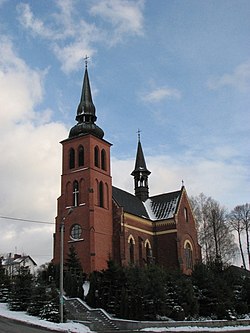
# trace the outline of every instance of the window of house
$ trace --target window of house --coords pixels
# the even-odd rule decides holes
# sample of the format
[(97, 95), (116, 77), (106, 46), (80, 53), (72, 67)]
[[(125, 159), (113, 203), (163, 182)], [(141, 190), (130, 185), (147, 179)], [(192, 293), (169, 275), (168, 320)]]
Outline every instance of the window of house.
[(106, 170), (106, 151), (103, 149), (102, 148), (101, 155), (101, 168), (104, 170)]
[(129, 253), (130, 263), (133, 264), (134, 262), (134, 243), (132, 238), (131, 236), (129, 243)]
[(184, 207), (184, 217), (186, 222), (188, 222), (188, 211), (186, 207)]
[(193, 267), (193, 256), (191, 244), (188, 242), (187, 241), (184, 249), (185, 257), (185, 264), (187, 269), (192, 269)]
[(69, 153), (69, 168), (72, 169), (75, 167), (75, 150), (72, 148), (70, 148)]
[(83, 146), (79, 146), (78, 151), (78, 166), (84, 166), (84, 150)]
[(143, 263), (143, 239), (140, 237), (138, 237), (138, 244), (139, 260), (139, 264), (142, 265)]
[(104, 194), (103, 183), (102, 180), (99, 184), (99, 205), (100, 207), (104, 207)]
[(79, 204), (79, 186), (78, 181), (75, 180), (73, 184), (73, 206), (78, 206)]
[(97, 145), (94, 149), (94, 163), (96, 167), (99, 167), (100, 166), (99, 161), (99, 149)]
[(147, 241), (146, 244), (146, 258), (147, 264), (150, 264), (152, 261), (152, 250), (150, 246), (149, 241)]
[(71, 229), (70, 234), (71, 238), (75, 240), (77, 240), (81, 238), (82, 234), (82, 229), (80, 225), (78, 224), (74, 224)]

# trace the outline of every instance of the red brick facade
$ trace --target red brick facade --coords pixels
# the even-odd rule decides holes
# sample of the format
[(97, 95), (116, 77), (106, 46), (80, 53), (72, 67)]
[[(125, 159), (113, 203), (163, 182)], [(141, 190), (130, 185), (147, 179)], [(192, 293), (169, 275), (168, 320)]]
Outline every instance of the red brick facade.
[[(126, 265), (133, 263), (142, 266), (150, 262), (156, 263), (167, 268), (179, 268), (183, 272), (187, 274), (191, 273), (193, 265), (201, 260), (201, 256), (200, 247), (197, 240), (197, 233), (195, 223), (184, 186), (183, 186), (177, 213), (174, 218), (158, 221), (153, 221), (140, 217), (126, 213), (119, 207), (113, 203), (113, 212), (114, 230), (118, 231), (114, 239), (114, 247), (117, 251), (113, 258), (122, 265)], [(133, 258), (131, 258), (131, 246), (133, 246)]]
[[(64, 254), (69, 253), (69, 247), (73, 244), (75, 247), (85, 271), (90, 272), (94, 270), (101, 270), (107, 266), (107, 260), (112, 257), (113, 249), (112, 196), (112, 186), (110, 172), (110, 144), (106, 141), (95, 137), (91, 135), (86, 135), (75, 138), (66, 140), (62, 142), (63, 148), (63, 171), (61, 179), (61, 195), (58, 200), (58, 209), (56, 221), (56, 231), (54, 237), (54, 262), (59, 264), (60, 252), (60, 229), (61, 221), (64, 220), (65, 227), (64, 248)], [(84, 155), (79, 167), (79, 151), (84, 149)], [(75, 192), (74, 181), (78, 183), (78, 188)], [(74, 225), (76, 230), (79, 234), (74, 235)], [(71, 166), (70, 161), (73, 163)]]
[(179, 268), (185, 273), (189, 274), (194, 264), (201, 259), (200, 248), (198, 244), (195, 222), (184, 186), (178, 191), (149, 198), (148, 177), (151, 172), (147, 169), (140, 140), (138, 142), (138, 148), (134, 172), (135, 196), (112, 186), (110, 166), (110, 150), (111, 144), (103, 139), (104, 132), (96, 124), (95, 107), (92, 100), (87, 69), (86, 67), (82, 94), (76, 117), (77, 123), (70, 131), (69, 138), (62, 142), (63, 153), (62, 160), (61, 195), (58, 199), (58, 208), (56, 220), (56, 228), (54, 236), (54, 253), (53, 262), (58, 265), (60, 261), (60, 234), (61, 226), (64, 222), (64, 258), (67, 258), (70, 246), (74, 246), (81, 261), (82, 267), (86, 273), (107, 268), (107, 260), (112, 259), (121, 265), (135, 264), (141, 266), (152, 263), (156, 263), (167, 268)]

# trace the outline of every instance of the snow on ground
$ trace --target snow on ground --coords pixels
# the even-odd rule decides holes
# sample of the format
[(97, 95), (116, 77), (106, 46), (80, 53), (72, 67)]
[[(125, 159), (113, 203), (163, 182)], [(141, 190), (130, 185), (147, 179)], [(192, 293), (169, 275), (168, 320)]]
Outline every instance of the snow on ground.
[[(6, 303), (0, 303), (0, 316), (7, 318), (13, 319), (24, 322), (39, 326), (50, 329), (57, 330), (60, 332), (75, 333), (90, 333), (91, 331), (89, 328), (81, 324), (76, 323), (72, 322), (64, 323), (52, 323), (27, 314), (24, 312), (14, 311), (10, 311)], [(153, 327), (141, 329), (141, 331), (148, 332), (161, 332), (176, 331), (174, 332), (183, 331), (187, 332), (192, 331), (200, 331), (198, 332), (207, 331), (216, 332), (231, 331), (231, 332), (235, 331), (240, 332), (238, 331), (243, 331), (250, 330), (250, 326), (229, 326), (217, 328), (202, 327), (192, 326), (184, 326), (180, 327)]]
[(178, 332), (180, 331), (183, 332), (195, 331), (200, 332), (204, 331), (217, 332), (221, 332), (225, 331), (229, 332), (235, 332), (246, 331), (250, 332), (250, 327), (248, 326), (235, 326), (215, 327), (207, 327), (189, 326), (184, 326), (180, 327), (154, 327), (141, 329), (141, 331), (148, 332), (173, 332), (173, 331)]
[(75, 333), (87, 333), (91, 332), (89, 328), (81, 324), (76, 323), (72, 322), (64, 323), (60, 323), (58, 324), (39, 319), (38, 317), (31, 316), (25, 313), (26, 312), (12, 311), (8, 310), (8, 306), (4, 303), (0, 303), (0, 316), (7, 318), (13, 319), (24, 322), (32, 324), (50, 329), (57, 330), (60, 332)]

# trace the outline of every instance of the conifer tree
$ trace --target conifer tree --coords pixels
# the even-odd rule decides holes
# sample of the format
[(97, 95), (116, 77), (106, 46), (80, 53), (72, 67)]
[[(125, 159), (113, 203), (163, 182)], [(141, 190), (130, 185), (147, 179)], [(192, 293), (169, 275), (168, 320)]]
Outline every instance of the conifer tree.
[[(40, 312), (40, 317), (45, 320), (58, 323), (60, 322), (59, 302), (59, 294), (57, 289), (56, 288), (55, 284), (52, 284), (47, 294), (47, 299), (46, 303), (43, 307)], [(64, 316), (64, 321), (66, 321), (66, 313), (64, 313), (63, 318)]]
[(0, 302), (6, 302), (8, 301), (10, 286), (10, 278), (2, 266), (2, 262), (0, 257)]
[(33, 286), (31, 291), (31, 295), (30, 302), (27, 309), (28, 314), (35, 316), (39, 316), (41, 311), (46, 303), (47, 302), (46, 287), (43, 283), (39, 283), (38, 280)]
[(86, 278), (86, 274), (84, 274), (81, 264), (74, 246), (72, 245), (69, 249), (68, 257), (67, 257), (65, 265), (64, 282), (64, 289), (67, 295), (71, 297), (79, 297), (79, 298), (83, 299), (84, 295), (83, 290), (83, 284)]
[(10, 293), (9, 298), (9, 302), (8, 302), (10, 310), (19, 311), (26, 311), (28, 306), (30, 302), (31, 295), (32, 277), (32, 276), (27, 269), (21, 268), (18, 273), (18, 274), (13, 277), (12, 280)]

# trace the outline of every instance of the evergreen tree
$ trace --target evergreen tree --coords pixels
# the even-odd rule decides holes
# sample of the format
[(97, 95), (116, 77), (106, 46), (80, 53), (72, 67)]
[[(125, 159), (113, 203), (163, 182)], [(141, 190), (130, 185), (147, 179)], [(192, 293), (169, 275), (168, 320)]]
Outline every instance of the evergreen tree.
[(37, 282), (37, 283), (33, 285), (31, 292), (31, 296), (29, 305), (27, 309), (28, 314), (35, 316), (39, 316), (41, 311), (46, 303), (47, 302), (46, 287), (44, 284)]
[[(60, 316), (59, 307), (60, 303), (58, 290), (57, 290), (55, 285), (53, 284), (52, 284), (50, 289), (47, 293), (47, 299), (46, 303), (43, 307), (40, 312), (40, 317), (45, 320), (58, 323), (60, 322)], [(64, 313), (64, 321), (66, 321), (66, 313)]]
[(18, 273), (18, 274), (13, 277), (12, 279), (11, 288), (10, 292), (8, 305), (9, 305), (10, 310), (19, 311), (26, 311), (28, 306), (30, 302), (31, 295), (32, 277), (28, 270), (21, 268)]
[(6, 302), (8, 301), (10, 286), (10, 279), (8, 275), (5, 271), (3, 267), (2, 268), (1, 258), (0, 261), (0, 302)]
[(64, 281), (64, 289), (67, 295), (71, 297), (78, 297), (82, 299), (84, 298), (83, 288), (83, 284), (86, 278), (86, 274), (84, 274), (81, 264), (74, 246), (72, 245), (69, 250), (68, 256), (66, 260), (65, 266)]

